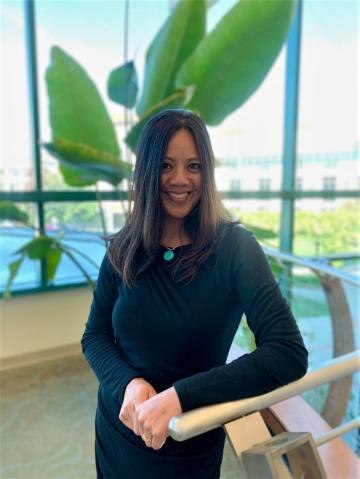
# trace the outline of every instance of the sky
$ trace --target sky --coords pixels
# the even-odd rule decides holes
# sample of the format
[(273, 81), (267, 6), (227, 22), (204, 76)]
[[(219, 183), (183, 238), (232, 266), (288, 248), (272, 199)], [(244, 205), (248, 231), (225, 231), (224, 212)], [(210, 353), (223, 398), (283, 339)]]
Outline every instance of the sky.
[[(298, 148), (299, 153), (309, 153), (353, 150), (359, 141), (359, 88), (359, 27), (358, 4), (352, 0), (308, 0), (304, 2)], [(49, 63), (50, 46), (58, 45), (77, 60), (85, 69), (96, 84), (111, 116), (115, 121), (122, 117), (122, 108), (106, 98), (106, 83), (110, 71), (124, 62), (124, 2), (111, 0), (36, 0), (36, 10), (40, 115), (42, 139), (49, 140), (47, 97), (44, 75)], [(240, 109), (228, 116), (220, 126), (209, 128), (216, 156), (229, 158), (251, 155), (280, 155), (282, 150), (283, 128), (285, 53), (283, 49), (269, 75), (257, 91)], [(23, 0), (2, 0), (0, 6), (2, 65), (1, 86), (1, 156), (7, 164), (30, 164), (29, 150), (30, 136), (27, 105), (28, 101), (24, 47)], [(147, 47), (169, 13), (169, 0), (130, 0), (128, 59), (134, 59), (141, 82), (145, 55)], [(232, 0), (218, 0), (208, 13), (208, 30), (212, 29), (217, 22), (236, 1)]]

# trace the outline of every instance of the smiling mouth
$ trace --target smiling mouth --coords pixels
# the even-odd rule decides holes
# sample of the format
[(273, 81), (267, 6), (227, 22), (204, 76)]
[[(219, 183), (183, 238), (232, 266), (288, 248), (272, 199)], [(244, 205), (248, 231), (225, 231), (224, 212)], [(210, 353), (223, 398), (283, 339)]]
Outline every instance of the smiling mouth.
[(181, 202), (185, 201), (190, 194), (191, 192), (180, 193), (166, 192), (166, 194), (172, 201), (177, 202)]

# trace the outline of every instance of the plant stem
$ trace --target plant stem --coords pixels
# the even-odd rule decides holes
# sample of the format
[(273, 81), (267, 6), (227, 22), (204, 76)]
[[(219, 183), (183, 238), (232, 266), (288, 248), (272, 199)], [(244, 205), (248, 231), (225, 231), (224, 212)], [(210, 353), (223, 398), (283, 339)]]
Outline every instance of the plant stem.
[(65, 250), (70, 251), (74, 251), (72, 252), (76, 253), (81, 256), (86, 260), (92, 264), (98, 270), (99, 270), (99, 266), (94, 260), (77, 248), (73, 247), (73, 246), (61, 244), (61, 247)]

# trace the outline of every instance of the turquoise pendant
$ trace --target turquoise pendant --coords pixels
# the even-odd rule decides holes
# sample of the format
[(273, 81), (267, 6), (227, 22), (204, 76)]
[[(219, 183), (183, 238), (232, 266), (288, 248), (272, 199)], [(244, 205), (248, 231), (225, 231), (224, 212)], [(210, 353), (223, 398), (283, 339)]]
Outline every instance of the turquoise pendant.
[(165, 252), (163, 256), (164, 258), (164, 260), (169, 261), (173, 259), (174, 257), (174, 252), (171, 250), (169, 250)]

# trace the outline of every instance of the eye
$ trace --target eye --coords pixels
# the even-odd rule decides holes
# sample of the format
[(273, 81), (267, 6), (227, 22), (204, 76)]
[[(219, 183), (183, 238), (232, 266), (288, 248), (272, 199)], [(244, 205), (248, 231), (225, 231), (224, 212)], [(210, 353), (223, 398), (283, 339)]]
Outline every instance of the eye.
[(189, 169), (195, 171), (200, 171), (201, 169), (201, 164), (197, 162), (194, 162), (189, 164)]
[(171, 168), (171, 164), (169, 162), (165, 161), (164, 160), (162, 168), (163, 170), (167, 170)]

